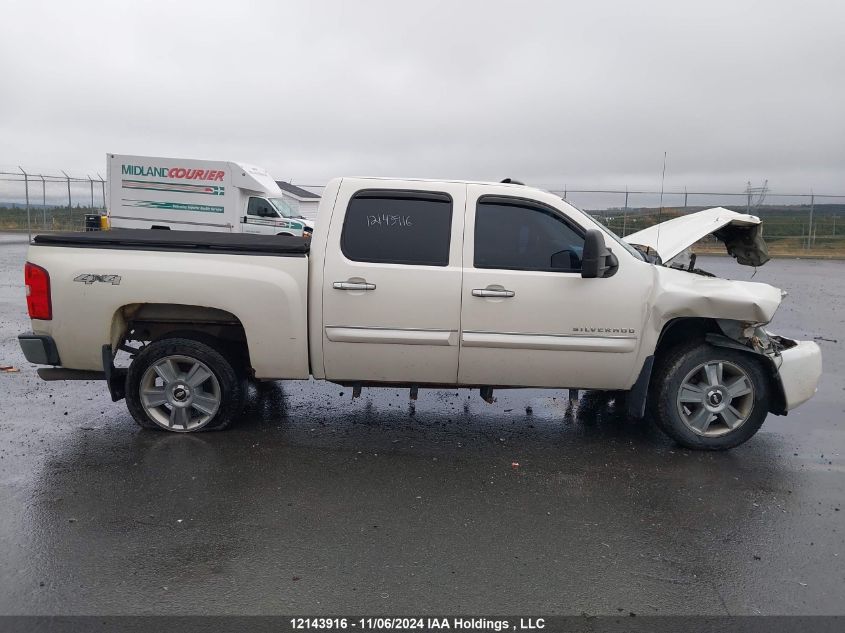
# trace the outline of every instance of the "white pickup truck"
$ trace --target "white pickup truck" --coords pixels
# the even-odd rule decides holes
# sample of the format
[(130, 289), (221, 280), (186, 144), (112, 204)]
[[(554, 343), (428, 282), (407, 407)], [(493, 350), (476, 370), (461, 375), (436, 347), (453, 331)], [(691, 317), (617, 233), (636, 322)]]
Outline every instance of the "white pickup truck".
[[(721, 279), (695, 268), (688, 246), (712, 232), (741, 264), (759, 265), (768, 260), (758, 218), (718, 208), (675, 219), (622, 239), (554, 194), (513, 183), (341, 178), (326, 186), (312, 239), (211, 233), (134, 230), (36, 236), (27, 256), (26, 280), (32, 331), (18, 338), (29, 362), (55, 367), (38, 369), (44, 380), (105, 378), (114, 401), (125, 397), (132, 416), (143, 427), (183, 432), (223, 428), (240, 416), (248, 381), (317, 378), (352, 386), (402, 385), (410, 388), (471, 386), (491, 401), (493, 388), (530, 387), (626, 391), (630, 414), (649, 417), (681, 445), (702, 449), (727, 449), (743, 443), (758, 430), (768, 413), (783, 414), (813, 396), (822, 370), (819, 346), (774, 335), (764, 329), (781, 302), (782, 291), (765, 284)], [(129, 353), (129, 367), (114, 366), (119, 350)]]

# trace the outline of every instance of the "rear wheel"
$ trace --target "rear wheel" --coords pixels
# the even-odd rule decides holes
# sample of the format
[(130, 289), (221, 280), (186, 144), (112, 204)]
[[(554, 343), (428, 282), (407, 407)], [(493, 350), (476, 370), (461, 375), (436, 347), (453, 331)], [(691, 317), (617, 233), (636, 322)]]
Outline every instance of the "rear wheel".
[(140, 426), (177, 432), (188, 432), (223, 429), (234, 421), (243, 409), (246, 392), (246, 379), (233, 368), (229, 360), (206, 343), (186, 338), (169, 338), (156, 341), (145, 347), (134, 360), (127, 373), (126, 398), (130, 413)]
[(680, 444), (688, 448), (710, 450), (722, 450), (736, 447), (751, 438), (759, 429), (768, 414), (768, 381), (758, 359), (749, 353), (700, 343), (675, 349), (667, 353), (653, 376), (650, 401), (654, 420), (662, 430)]

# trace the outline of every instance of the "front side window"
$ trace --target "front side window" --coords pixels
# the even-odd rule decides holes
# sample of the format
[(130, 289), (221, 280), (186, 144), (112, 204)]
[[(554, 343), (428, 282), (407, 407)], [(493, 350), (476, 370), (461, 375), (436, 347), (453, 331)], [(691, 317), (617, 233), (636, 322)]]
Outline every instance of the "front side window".
[(298, 207), (298, 202), (289, 200), (282, 198), (270, 198), (269, 201), (276, 209), (281, 216), (285, 218), (299, 218), (303, 217), (300, 213)]
[(278, 218), (279, 215), (273, 206), (265, 198), (250, 197), (248, 202), (247, 213), (248, 216), (267, 218)]
[(584, 238), (583, 231), (567, 221), (553, 209), (541, 204), (514, 198), (498, 197), (486, 197), (479, 200), (476, 211), (474, 245), (474, 267), (485, 268), (561, 272), (581, 272)]
[(433, 266), (447, 266), (451, 236), (452, 198), (445, 193), (387, 190), (364, 190), (355, 194), (348, 205), (341, 236), (341, 249), (345, 257), (353, 261)]

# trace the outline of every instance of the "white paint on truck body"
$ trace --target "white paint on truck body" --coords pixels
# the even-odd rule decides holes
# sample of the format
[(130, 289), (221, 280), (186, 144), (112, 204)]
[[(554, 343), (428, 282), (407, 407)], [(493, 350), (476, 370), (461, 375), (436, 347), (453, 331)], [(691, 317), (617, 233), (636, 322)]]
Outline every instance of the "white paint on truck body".
[[(190, 253), (135, 250), (119, 251), (90, 248), (69, 248), (38, 246), (33, 248), (42, 267), (53, 271), (51, 289), (54, 318), (50, 321), (33, 321), (33, 329), (56, 339), (63, 367), (102, 370), (101, 346), (112, 342), (112, 330), (123, 307), (145, 304), (168, 304), (217, 308), (235, 315), (247, 330), (250, 359), (259, 377), (275, 377), (304, 378), (308, 376), (306, 285), (308, 263), (306, 258), (275, 257), (205, 253), (202, 257)], [(74, 279), (93, 270), (120, 270), (121, 284), (75, 283)]]

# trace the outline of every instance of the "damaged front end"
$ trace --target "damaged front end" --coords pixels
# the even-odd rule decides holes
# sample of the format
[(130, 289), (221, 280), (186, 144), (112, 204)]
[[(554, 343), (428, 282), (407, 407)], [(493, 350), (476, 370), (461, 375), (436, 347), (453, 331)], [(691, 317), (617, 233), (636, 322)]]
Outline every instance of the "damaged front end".
[(710, 234), (723, 243), (727, 251), (740, 265), (761, 266), (769, 260), (768, 249), (762, 237), (762, 224), (760, 218), (719, 207), (675, 218), (623, 238), (654, 264), (655, 290), (651, 306), (653, 322), (661, 333), (666, 323), (690, 321), (707, 324), (705, 338), (711, 345), (736, 349), (761, 356), (770, 372), (773, 396), (768, 404), (769, 412), (782, 415), (812, 397), (816, 391), (822, 368), (820, 347), (812, 341), (798, 341), (770, 333), (764, 328), (772, 319), (786, 293), (768, 284), (719, 278), (695, 267), (696, 257), (690, 247)]
[(690, 246), (711, 234), (724, 244), (727, 252), (741, 265), (760, 266), (770, 260), (767, 246), (762, 236), (762, 222), (759, 217), (735, 212), (721, 207), (716, 207), (665, 221), (624, 237), (625, 241), (643, 253), (649, 261), (669, 267), (686, 269), (692, 272), (704, 272), (694, 269), (694, 255), (690, 255)]
[(822, 364), (820, 348), (814, 341), (799, 341), (769, 332), (760, 324), (721, 319), (716, 319), (717, 323), (722, 333), (708, 333), (704, 339), (713, 346), (727, 347), (758, 354), (766, 358), (772, 374), (775, 396), (769, 404), (769, 411), (777, 415), (783, 415), (809, 399), (815, 394), (822, 370)]
[(655, 276), (655, 293), (652, 306), (652, 314), (656, 327), (677, 320), (703, 320), (714, 324), (705, 337), (707, 342), (715, 346), (733, 348), (761, 356), (770, 370), (774, 396), (767, 406), (771, 412), (782, 415), (812, 397), (816, 390), (822, 368), (820, 347), (813, 341), (798, 341), (771, 333), (765, 327), (773, 318), (785, 294), (779, 289), (767, 284), (718, 278), (707, 274), (692, 275), (676, 268), (657, 265), (653, 267)]

